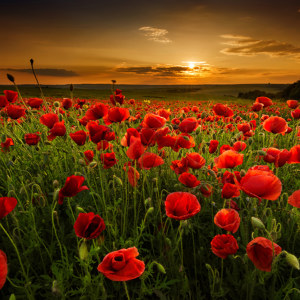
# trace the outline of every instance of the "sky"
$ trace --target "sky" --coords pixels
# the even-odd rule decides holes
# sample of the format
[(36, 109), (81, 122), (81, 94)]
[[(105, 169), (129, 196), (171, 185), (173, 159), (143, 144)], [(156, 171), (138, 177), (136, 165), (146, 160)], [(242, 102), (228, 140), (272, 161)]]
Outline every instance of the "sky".
[(35, 80), (31, 72), (30, 59), (34, 59), (34, 66), (40, 82), (46, 84), (110, 83), (112, 79), (121, 84), (230, 84), (253, 83), (291, 83), (300, 80), (300, 1), (256, 0), (249, 1), (239, 0), (62, 0), (0, 0), (0, 84), (8, 84), (7, 73), (12, 74), (18, 84), (34, 84)]

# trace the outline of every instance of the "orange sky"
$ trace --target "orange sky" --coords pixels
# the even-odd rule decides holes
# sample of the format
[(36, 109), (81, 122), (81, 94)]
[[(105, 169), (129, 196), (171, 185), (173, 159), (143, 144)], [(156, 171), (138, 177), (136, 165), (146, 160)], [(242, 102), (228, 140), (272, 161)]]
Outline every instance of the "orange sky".
[(189, 0), (185, 1), (173, 0), (158, 1), (112, 0), (107, 3), (97, 0), (82, 1), (78, 0), (49, 0), (39, 1), (3, 0), (0, 5), (0, 27), (6, 29), (0, 31), (0, 39), (2, 43), (0, 49), (0, 84), (8, 84), (6, 73), (14, 75), (17, 83), (35, 84), (34, 79), (30, 71), (29, 59), (33, 57), (38, 76), (42, 84), (94, 83), (110, 83), (112, 78), (123, 84), (190, 84), (263, 83), (289, 83), (300, 79), (300, 1), (254, 1)]

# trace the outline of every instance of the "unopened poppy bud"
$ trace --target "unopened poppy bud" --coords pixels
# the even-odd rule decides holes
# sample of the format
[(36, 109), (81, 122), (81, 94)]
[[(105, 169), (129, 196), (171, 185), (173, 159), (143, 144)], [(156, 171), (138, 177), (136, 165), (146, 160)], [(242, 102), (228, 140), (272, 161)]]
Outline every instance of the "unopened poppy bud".
[(123, 186), (123, 184), (122, 180), (118, 177), (114, 175), (113, 174), (113, 179), (116, 184), (120, 186)]
[(75, 172), (75, 174), (73, 175), (78, 176), (83, 176), (81, 172)]
[(55, 211), (53, 211), (53, 216), (55, 220), (56, 218), (57, 225), (59, 225), (59, 220), (58, 213), (55, 209)]
[(168, 238), (165, 239), (167, 246), (172, 247), (172, 243), (170, 239)]
[(85, 210), (81, 207), (77, 205), (76, 207), (76, 211), (83, 213), (85, 213)]
[(58, 180), (54, 180), (53, 182), (53, 186), (55, 189), (59, 187), (59, 181)]
[(151, 207), (147, 210), (146, 215), (151, 214), (153, 213), (154, 209), (154, 207)]
[(34, 61), (31, 57), (30, 61), (31, 65), (33, 65)]
[(26, 188), (25, 190), (24, 186), (22, 186), (19, 191), (19, 192), (21, 195), (26, 193)]
[(248, 140), (248, 144), (251, 145), (253, 144), (253, 138), (251, 136)]
[(87, 246), (85, 241), (83, 241), (80, 246), (79, 249), (79, 258), (82, 260), (86, 260), (88, 258), (88, 254), (89, 254)]
[(256, 228), (264, 230), (265, 228), (265, 226), (261, 220), (255, 217), (251, 217), (251, 222), (253, 227)]
[(189, 141), (189, 137), (187, 136), (183, 136), (183, 138), (187, 141)]
[(187, 227), (188, 225), (188, 220), (184, 220), (183, 222), (182, 220), (182, 227)]
[(258, 150), (258, 154), (264, 156), (267, 154), (266, 152), (262, 150)]
[(240, 172), (240, 176), (243, 177), (246, 175), (246, 172), (243, 168)]
[(57, 101), (56, 100), (53, 104), (54, 107), (59, 107), (60, 105), (61, 104)]
[(204, 145), (202, 148), (202, 153), (204, 154), (206, 151), (206, 147)]
[(85, 105), (82, 106), (83, 109), (87, 109), (89, 106), (85, 104)]
[(85, 166), (86, 164), (84, 160), (83, 159), (79, 159), (78, 162), (80, 165)]
[(64, 119), (63, 118), (62, 114), (59, 114), (59, 120), (60, 122)]
[(282, 200), (285, 202), (287, 202), (289, 197), (287, 193), (286, 192), (282, 194)]
[(15, 81), (14, 77), (10, 74), (7, 74), (7, 76), (8, 80), (14, 83)]
[(58, 283), (55, 279), (52, 284), (52, 289), (51, 287), (52, 292), (55, 296), (59, 296), (61, 295), (61, 291), (59, 287)]
[(208, 172), (210, 175), (216, 178), (216, 175), (214, 171), (210, 169), (209, 168)]
[(144, 201), (145, 206), (151, 205), (152, 200), (150, 197), (148, 198)]
[(203, 119), (207, 117), (207, 113), (206, 112), (202, 112), (201, 117), (201, 119)]
[(265, 133), (261, 132), (258, 134), (261, 136), (265, 136)]
[(216, 134), (214, 133), (212, 137), (213, 140), (216, 140), (217, 138)]
[(92, 161), (89, 165), (90, 168), (95, 168), (98, 164), (96, 161)]
[(159, 272), (163, 274), (166, 274), (165, 268), (159, 263), (155, 262), (156, 265)]
[(153, 189), (154, 193), (158, 193), (159, 189), (158, 191), (158, 188), (155, 188)]
[(201, 130), (201, 126), (198, 126), (195, 131), (197, 135), (198, 134), (199, 134)]
[(299, 261), (295, 255), (288, 253), (287, 253), (285, 258), (287, 263), (292, 267), (298, 270), (300, 269), (299, 262)]
[(73, 84), (70, 84), (70, 90), (71, 92), (75, 89), (74, 88)]
[(153, 183), (157, 183), (158, 182), (158, 178), (153, 178), (152, 181)]
[(9, 300), (16, 300), (16, 298), (14, 294), (11, 294), (9, 298)]
[(7, 138), (6, 135), (2, 135), (1, 139), (3, 143), (5, 142)]

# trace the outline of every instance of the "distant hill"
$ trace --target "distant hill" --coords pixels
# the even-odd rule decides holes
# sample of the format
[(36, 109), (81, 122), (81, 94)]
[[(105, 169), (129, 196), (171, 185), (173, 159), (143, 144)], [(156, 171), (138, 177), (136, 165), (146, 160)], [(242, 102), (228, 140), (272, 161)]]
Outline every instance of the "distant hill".
[(285, 100), (293, 99), (296, 100), (300, 100), (300, 80), (288, 86), (281, 92), (278, 95)]

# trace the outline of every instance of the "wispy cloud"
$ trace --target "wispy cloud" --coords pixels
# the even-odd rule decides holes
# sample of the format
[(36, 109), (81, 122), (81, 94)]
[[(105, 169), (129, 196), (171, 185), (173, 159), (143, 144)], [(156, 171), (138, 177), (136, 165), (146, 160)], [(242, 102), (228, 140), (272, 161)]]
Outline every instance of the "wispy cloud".
[[(35, 69), (36, 74), (38, 75), (45, 76), (64, 77), (69, 77), (80, 76), (75, 72), (70, 70), (62, 69), (43, 68), (39, 68), (41, 69)], [(4, 71), (17, 72), (28, 73), (32, 73), (32, 70), (30, 69), (14, 69), (11, 68), (7, 69), (0, 69)]]
[(250, 56), (254, 56), (260, 54), (265, 54), (274, 57), (289, 56), (300, 60), (300, 47), (296, 46), (292, 44), (275, 40), (261, 40), (246, 36), (226, 34), (227, 35), (221, 35), (221, 37), (227, 40), (224, 44), (230, 46), (220, 51), (223, 53), (229, 55)]
[(166, 35), (168, 34), (168, 30), (160, 28), (151, 27), (149, 26), (144, 26), (146, 27), (141, 27), (140, 26), (139, 31), (143, 32), (144, 36), (145, 36), (150, 40), (161, 43), (170, 43), (171, 41)]

